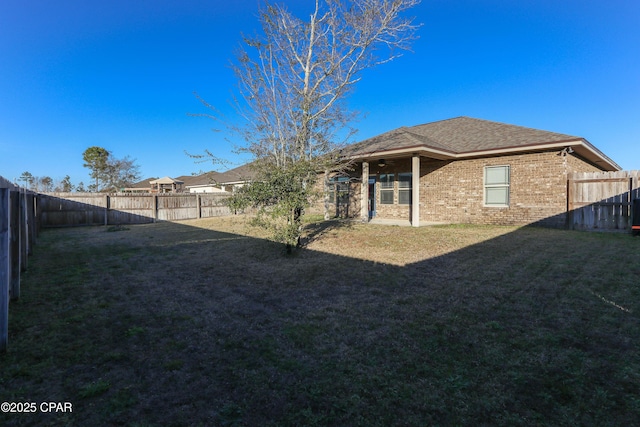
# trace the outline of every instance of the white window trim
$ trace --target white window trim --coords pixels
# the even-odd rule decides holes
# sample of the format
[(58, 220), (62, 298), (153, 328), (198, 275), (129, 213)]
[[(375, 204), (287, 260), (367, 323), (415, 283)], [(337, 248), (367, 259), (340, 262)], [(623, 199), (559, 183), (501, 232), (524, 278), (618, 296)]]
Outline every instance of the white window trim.
[[(407, 206), (412, 204), (412, 172), (402, 172), (397, 174), (398, 176), (397, 183), (398, 181), (398, 204), (403, 206)], [(400, 198), (400, 194), (402, 191), (409, 192), (409, 202), (405, 203), (401, 203)], [(401, 176), (409, 177), (409, 181), (402, 181)], [(400, 186), (402, 182), (408, 182), (408, 186), (404, 187)]]
[[(392, 205), (396, 204), (395, 192), (396, 190), (396, 173), (384, 173), (378, 175), (378, 180), (380, 184), (380, 202), (379, 200), (380, 205)], [(389, 182), (381, 180), (383, 175), (392, 177), (391, 187), (384, 187), (384, 184)], [(390, 193), (392, 194), (392, 199), (390, 203), (383, 202), (382, 197), (383, 192), (387, 194)]]
[[(510, 193), (511, 181), (511, 170), (510, 165), (490, 165), (483, 167), (483, 206), (490, 208), (509, 208), (511, 201)], [(486, 183), (487, 171), (488, 168), (505, 168), (506, 166), (508, 173), (508, 180), (507, 184), (493, 184), (489, 185)], [(504, 188), (507, 188), (507, 204), (487, 204), (486, 196), (487, 188)]]
[(333, 176), (327, 180), (326, 185), (325, 191), (327, 195), (327, 202), (330, 204), (335, 204), (340, 203), (339, 191), (343, 191), (338, 189), (341, 184), (346, 184), (347, 186), (346, 192), (348, 201), (351, 192), (349, 184), (349, 177)]

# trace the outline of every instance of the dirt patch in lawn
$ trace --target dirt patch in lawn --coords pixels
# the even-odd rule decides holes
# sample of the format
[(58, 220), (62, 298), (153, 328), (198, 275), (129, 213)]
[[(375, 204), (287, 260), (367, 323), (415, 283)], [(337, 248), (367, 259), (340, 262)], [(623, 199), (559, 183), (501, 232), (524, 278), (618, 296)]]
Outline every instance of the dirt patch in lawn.
[(308, 224), (304, 248), (290, 257), (261, 230), (249, 226), (243, 216), (109, 228), (103, 227), (43, 230), (23, 281), (23, 298), (11, 305), (9, 353), (0, 356), (0, 402), (71, 402), (73, 413), (0, 413), (1, 425), (488, 425), (629, 425), (640, 418), (639, 292), (640, 240), (621, 234), (593, 234), (534, 228), (460, 226), (414, 228), (338, 222)]

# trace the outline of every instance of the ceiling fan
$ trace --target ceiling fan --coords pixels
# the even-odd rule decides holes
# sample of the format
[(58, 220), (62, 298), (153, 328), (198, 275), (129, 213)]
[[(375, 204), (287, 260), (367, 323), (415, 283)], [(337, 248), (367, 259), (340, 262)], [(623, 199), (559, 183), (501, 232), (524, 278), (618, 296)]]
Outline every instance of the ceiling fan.
[(392, 160), (379, 159), (377, 162), (377, 166), (382, 168), (388, 165), (390, 165), (394, 163), (394, 161)]

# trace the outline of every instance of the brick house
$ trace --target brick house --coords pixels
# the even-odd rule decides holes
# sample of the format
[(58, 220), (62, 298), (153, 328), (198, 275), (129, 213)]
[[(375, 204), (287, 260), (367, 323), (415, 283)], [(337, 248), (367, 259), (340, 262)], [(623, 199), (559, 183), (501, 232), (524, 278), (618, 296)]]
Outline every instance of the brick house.
[(550, 226), (564, 226), (567, 212), (567, 175), (574, 172), (615, 171), (621, 168), (585, 139), (580, 137), (466, 117), (460, 117), (411, 127), (402, 127), (347, 147), (342, 153), (355, 164), (350, 176), (324, 178), (327, 192), (324, 202), (325, 215), (355, 217), (367, 221), (373, 218), (408, 220), (414, 226), (431, 222), (519, 225), (538, 223)]

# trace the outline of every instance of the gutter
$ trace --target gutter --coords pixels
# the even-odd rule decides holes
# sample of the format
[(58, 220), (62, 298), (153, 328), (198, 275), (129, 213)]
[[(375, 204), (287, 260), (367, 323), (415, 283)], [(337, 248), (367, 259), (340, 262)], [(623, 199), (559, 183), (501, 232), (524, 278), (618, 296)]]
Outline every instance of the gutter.
[(554, 149), (561, 149), (570, 147), (579, 155), (600, 168), (607, 170), (619, 171), (622, 168), (583, 138), (573, 139), (549, 143), (526, 145), (462, 152), (458, 153), (432, 147), (422, 144), (394, 149), (359, 153), (355, 155), (347, 156), (346, 159), (353, 160), (373, 160), (385, 157), (399, 157), (405, 155), (409, 155), (416, 154), (440, 160), (459, 160), (467, 158), (471, 158), (487, 156), (494, 156), (504, 154), (514, 154), (524, 152), (549, 150)]

